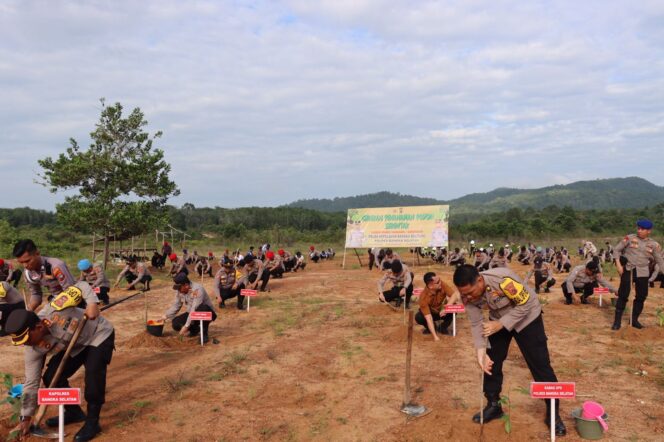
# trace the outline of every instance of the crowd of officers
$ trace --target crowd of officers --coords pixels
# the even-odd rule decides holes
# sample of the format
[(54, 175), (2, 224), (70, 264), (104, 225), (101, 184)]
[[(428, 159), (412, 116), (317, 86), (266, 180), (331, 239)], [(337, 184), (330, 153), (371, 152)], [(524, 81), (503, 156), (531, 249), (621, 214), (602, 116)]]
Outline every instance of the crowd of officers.
[[(471, 240), (470, 253), (457, 249), (449, 255), (445, 249), (414, 249), (414, 253), (430, 257), (437, 262), (455, 266), (452, 287), (433, 272), (425, 272), (416, 320), (435, 341), (448, 332), (452, 317), (443, 310), (446, 304), (464, 304), (469, 318), (478, 362), (485, 374), (483, 388), (488, 405), (472, 420), (488, 422), (503, 415), (500, 400), (503, 379), (502, 368), (511, 340), (515, 339), (535, 381), (555, 382), (557, 378), (551, 365), (538, 295), (541, 289), (548, 292), (555, 283), (554, 274), (569, 272), (561, 286), (566, 304), (585, 303), (597, 286), (606, 287), (617, 296), (613, 329), (618, 330), (633, 284), (635, 288), (631, 325), (637, 329), (644, 328), (639, 320), (651, 283), (658, 280), (652, 269), (664, 269), (661, 246), (649, 237), (654, 223), (643, 219), (637, 222), (637, 232), (624, 237), (607, 255), (587, 241), (578, 251), (583, 263), (572, 268), (567, 249), (521, 246), (514, 253), (510, 246), (479, 248)], [(22, 435), (28, 435), (36, 409), (37, 391), (42, 381), (49, 386), (74, 335), (80, 333), (70, 357), (64, 361), (63, 374), (52, 387), (67, 388), (71, 377), (81, 366), (85, 366), (85, 396), (87, 412), (77, 405), (65, 406), (65, 423), (85, 422), (73, 440), (89, 441), (100, 432), (99, 417), (105, 398), (106, 370), (111, 361), (115, 336), (113, 325), (100, 314), (100, 304), (109, 305), (111, 285), (102, 267), (85, 259), (78, 263), (79, 277), (75, 278), (61, 259), (42, 256), (32, 240), (21, 240), (14, 247), (13, 254), (18, 264), (24, 267), (23, 273), (30, 295), (19, 293), (16, 287), (15, 269), (3, 261), (0, 270), (6, 280), (0, 282), (0, 334), (9, 336), (13, 345), (25, 345), (25, 380), (20, 421)], [(292, 253), (282, 249), (273, 252), (268, 243), (256, 250), (252, 246), (246, 253), (225, 251), (219, 259), (219, 270), (213, 273), (214, 255), (201, 256), (195, 251), (190, 256), (185, 249), (180, 257), (165, 242), (156, 268), (164, 268), (166, 259), (171, 263), (170, 274), (173, 278), (174, 300), (161, 319), (171, 321), (173, 329), (182, 335), (196, 336), (201, 332), (197, 321), (191, 321), (190, 312), (211, 312), (213, 322), (217, 317), (215, 304), (201, 283), (194, 282), (189, 269), (190, 265), (201, 279), (214, 273), (213, 289), (218, 308), (225, 308), (228, 300), (237, 298), (236, 308), (244, 309), (243, 288), (267, 291), (270, 278), (282, 278), (285, 273), (303, 270), (307, 265), (301, 252)], [(377, 284), (379, 301), (408, 308), (412, 298), (415, 275), (394, 251), (369, 249), (370, 268), (376, 267), (383, 272)], [(132, 257), (117, 277), (115, 287), (125, 278), (128, 290), (150, 290), (151, 274), (145, 263)], [(620, 279), (619, 290), (614, 289), (603, 277), (602, 265), (610, 260), (615, 263)], [(319, 252), (311, 245), (308, 256), (315, 262), (334, 257), (334, 251)], [(530, 268), (523, 279), (506, 265), (514, 260)], [(563, 436), (566, 432), (556, 404), (555, 433)], [(205, 321), (202, 332), (207, 341), (209, 322)], [(57, 418), (45, 421), (48, 426), (58, 426)], [(465, 262), (469, 255), (474, 257), (473, 265)], [(483, 310), (489, 310), (489, 321), (485, 320)], [(534, 275), (534, 289), (528, 283)], [(47, 303), (42, 306), (45, 288)]]
[[(37, 391), (42, 384), (54, 388), (69, 388), (69, 379), (81, 366), (85, 367), (84, 397), (87, 404), (87, 413), (79, 405), (65, 405), (65, 424), (84, 422), (73, 439), (78, 442), (91, 440), (101, 432), (99, 418), (105, 399), (107, 366), (111, 363), (115, 337), (113, 325), (100, 314), (100, 306), (111, 307), (111, 284), (101, 264), (85, 259), (78, 261), (79, 276), (75, 276), (61, 259), (42, 256), (34, 241), (28, 239), (17, 242), (12, 252), (16, 263), (24, 268), (20, 271), (11, 261), (0, 260), (0, 336), (8, 336), (14, 345), (25, 346), (25, 378), (20, 416), (20, 437), (29, 436), (37, 408)], [(284, 273), (302, 271), (307, 265), (304, 255), (298, 251), (293, 254), (283, 249), (272, 251), (268, 243), (256, 250), (251, 246), (246, 253), (225, 251), (219, 260), (219, 270), (214, 274), (213, 291), (219, 307), (224, 308), (228, 299), (237, 298), (237, 309), (244, 309), (244, 297), (241, 293), (244, 288), (267, 291), (270, 278), (283, 278)], [(170, 275), (173, 279), (174, 300), (161, 319), (171, 321), (172, 326), (180, 335), (199, 336), (199, 321), (191, 321), (190, 313), (196, 311), (212, 312), (212, 321), (216, 320), (215, 304), (203, 286), (190, 278), (190, 267), (202, 279), (206, 276), (211, 277), (216, 260), (212, 252), (205, 257), (194, 253), (190, 255), (185, 250), (179, 258), (165, 241), (162, 253), (152, 257), (153, 271), (164, 268), (167, 259), (171, 264)], [(135, 256), (129, 256), (113, 287), (118, 287), (124, 279), (128, 290), (148, 291), (153, 278), (148, 264)], [(315, 262), (335, 257), (332, 250), (319, 251), (311, 245), (308, 256)], [(59, 423), (57, 417), (46, 420), (46, 426), (57, 427)], [(29, 293), (16, 289), (22, 276)], [(202, 333), (207, 342), (209, 322), (204, 321)], [(56, 372), (62, 364), (62, 375), (55, 381)], [(71, 343), (72, 349), (68, 359), (63, 358)]]
[[(423, 327), (423, 334), (432, 335), (435, 341), (439, 340), (439, 334), (449, 334), (448, 328), (453, 316), (445, 313), (445, 305), (463, 303), (470, 322), (472, 335), (479, 365), (483, 371), (483, 391), (488, 403), (483, 410), (472, 417), (474, 422), (487, 422), (504, 416), (500, 400), (503, 376), (502, 367), (513, 338), (516, 342), (536, 382), (558, 382), (551, 364), (542, 314), (542, 305), (537, 296), (542, 288), (547, 293), (556, 282), (552, 275), (559, 273), (568, 273), (562, 284), (562, 290), (566, 304), (588, 304), (588, 299), (597, 287), (605, 287), (617, 297), (613, 330), (619, 330), (632, 285), (636, 293), (633, 303), (631, 326), (637, 329), (645, 327), (639, 321), (648, 293), (648, 287), (664, 277), (658, 277), (659, 269), (664, 269), (664, 262), (660, 245), (649, 237), (654, 224), (649, 220), (639, 219), (636, 226), (636, 233), (627, 235), (614, 248), (606, 242), (608, 253), (603, 249), (598, 250), (590, 241), (585, 241), (579, 249), (580, 265), (573, 267), (566, 248), (544, 248), (531, 245), (519, 247), (515, 255), (507, 244), (496, 251), (491, 243), (488, 248), (476, 248), (473, 240), (470, 245), (470, 256), (474, 256), (473, 265), (464, 261), (469, 255), (458, 249), (448, 255), (445, 249), (415, 249), (411, 251), (422, 256), (428, 256), (436, 262), (455, 266), (453, 281), (455, 288), (445, 282), (432, 271), (423, 275), (424, 288), (419, 298), (419, 308), (414, 320)], [(413, 290), (414, 273), (389, 249), (383, 250), (369, 249), (370, 269), (375, 266), (385, 272), (377, 283), (379, 302), (394, 302), (397, 307), (403, 302), (410, 303)], [(617, 290), (604, 279), (601, 266), (607, 262), (614, 262), (620, 278), (620, 286)], [(554, 432), (559, 436), (566, 435), (566, 428), (559, 414), (559, 401), (555, 402)], [(506, 264), (513, 259), (530, 269), (523, 279)], [(549, 425), (551, 401), (546, 401), (545, 423)], [(489, 311), (489, 321), (484, 316), (483, 309)], [(534, 288), (528, 283), (534, 275)], [(393, 285), (386, 289), (388, 282)]]

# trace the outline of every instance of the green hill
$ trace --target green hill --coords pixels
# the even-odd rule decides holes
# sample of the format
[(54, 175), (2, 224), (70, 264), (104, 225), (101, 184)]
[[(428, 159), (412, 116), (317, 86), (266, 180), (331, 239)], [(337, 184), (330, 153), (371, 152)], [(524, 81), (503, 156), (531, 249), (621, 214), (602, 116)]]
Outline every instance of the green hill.
[(637, 177), (602, 179), (588, 181), (580, 181), (565, 185), (558, 185), (534, 189), (499, 188), (485, 193), (474, 193), (452, 200), (446, 201), (388, 192), (382, 192), (358, 196), (329, 199), (316, 199), (300, 200), (287, 205), (293, 207), (300, 207), (323, 211), (345, 211), (349, 208), (444, 204), (452, 205), (452, 215), (494, 212), (502, 212), (514, 207), (540, 209), (554, 205), (560, 207), (569, 206), (577, 210), (635, 208), (650, 206), (664, 202), (664, 188)]

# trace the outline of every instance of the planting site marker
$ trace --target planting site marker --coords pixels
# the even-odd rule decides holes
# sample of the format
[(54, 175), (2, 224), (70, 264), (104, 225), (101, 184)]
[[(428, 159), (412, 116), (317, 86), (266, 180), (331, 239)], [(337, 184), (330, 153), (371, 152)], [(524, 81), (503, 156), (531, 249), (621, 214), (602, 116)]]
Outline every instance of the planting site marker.
[(444, 311), (446, 314), (450, 314), (450, 312), (453, 316), (453, 335), (455, 338), (456, 334), (456, 314), (459, 313), (465, 313), (465, 306), (462, 304), (449, 304), (444, 306)]
[(204, 328), (203, 330), (204, 321), (212, 321), (212, 312), (204, 312), (206, 311), (200, 312), (194, 311), (189, 314), (189, 318), (193, 321), (194, 320), (200, 320), (200, 336), (201, 346), (205, 345), (204, 344)]
[(593, 289), (593, 294), (598, 295), (599, 295), (599, 307), (602, 307), (602, 296), (603, 294), (607, 294), (609, 293), (609, 289), (605, 287), (597, 287)]
[(530, 386), (530, 397), (536, 399), (551, 399), (550, 414), (550, 419), (551, 441), (555, 441), (555, 407), (556, 399), (572, 399), (576, 397), (575, 382), (532, 382)]
[(250, 309), (250, 301), (251, 297), (257, 296), (258, 294), (257, 290), (249, 289), (242, 289), (240, 293), (240, 295), (247, 297), (247, 313)]
[(38, 391), (38, 405), (58, 405), (59, 414), (58, 439), (60, 442), (64, 442), (64, 405), (80, 405), (81, 403), (80, 388), (40, 388)]

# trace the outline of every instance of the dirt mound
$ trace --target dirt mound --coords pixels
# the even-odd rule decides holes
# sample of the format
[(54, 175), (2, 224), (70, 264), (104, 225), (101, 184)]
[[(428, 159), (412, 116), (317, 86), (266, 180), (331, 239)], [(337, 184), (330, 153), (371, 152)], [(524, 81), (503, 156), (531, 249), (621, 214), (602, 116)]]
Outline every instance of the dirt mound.
[(122, 343), (122, 346), (131, 349), (141, 348), (162, 350), (163, 349), (181, 349), (193, 346), (199, 344), (199, 341), (192, 338), (181, 338), (178, 336), (172, 336), (156, 337), (147, 333), (148, 332), (144, 331), (135, 335), (126, 341)]

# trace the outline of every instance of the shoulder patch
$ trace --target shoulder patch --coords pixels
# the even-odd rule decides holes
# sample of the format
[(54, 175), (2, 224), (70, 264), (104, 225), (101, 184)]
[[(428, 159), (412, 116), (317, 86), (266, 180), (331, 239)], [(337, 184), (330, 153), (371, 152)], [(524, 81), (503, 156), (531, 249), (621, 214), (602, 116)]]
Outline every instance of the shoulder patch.
[(511, 300), (517, 305), (522, 305), (526, 303), (529, 299), (530, 295), (524, 285), (511, 278), (505, 277), (499, 285), (502, 292)]
[(0, 298), (2, 298), (6, 297), (6, 290), (3, 283), (2, 285), (0, 282)]
[(66, 279), (66, 277), (64, 273), (60, 268), (56, 267), (53, 271), (53, 276), (57, 279), (61, 286), (63, 285)]

